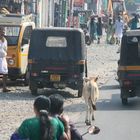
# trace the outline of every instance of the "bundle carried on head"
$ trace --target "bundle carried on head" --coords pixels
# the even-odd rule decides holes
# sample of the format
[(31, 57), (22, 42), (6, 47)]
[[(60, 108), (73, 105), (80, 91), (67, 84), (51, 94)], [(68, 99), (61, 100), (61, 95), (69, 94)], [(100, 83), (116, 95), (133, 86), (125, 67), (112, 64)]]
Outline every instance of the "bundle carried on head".
[(1, 14), (10, 14), (10, 12), (5, 8), (1, 8), (0, 13)]

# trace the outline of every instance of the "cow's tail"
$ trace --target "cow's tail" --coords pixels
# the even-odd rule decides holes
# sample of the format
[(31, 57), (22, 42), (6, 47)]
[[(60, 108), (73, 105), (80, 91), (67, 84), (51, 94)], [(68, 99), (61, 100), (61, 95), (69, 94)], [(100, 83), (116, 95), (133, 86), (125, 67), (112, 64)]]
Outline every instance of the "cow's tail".
[(95, 106), (92, 102), (92, 106), (93, 110), (96, 110), (96, 104)]

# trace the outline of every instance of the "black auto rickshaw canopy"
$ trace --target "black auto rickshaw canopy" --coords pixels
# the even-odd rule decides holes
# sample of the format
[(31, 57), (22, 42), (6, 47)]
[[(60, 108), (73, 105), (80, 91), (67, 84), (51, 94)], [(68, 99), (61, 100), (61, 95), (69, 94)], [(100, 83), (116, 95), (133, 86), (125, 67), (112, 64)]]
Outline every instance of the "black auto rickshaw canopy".
[(140, 30), (131, 30), (129, 31), (125, 31), (127, 32), (123, 35), (122, 40), (121, 47), (120, 58), (119, 65), (122, 66), (131, 66), (140, 65)]
[(53, 28), (42, 28), (44, 29), (37, 28), (33, 30), (31, 37), (31, 39), (29, 51), (29, 59), (41, 59), (49, 61), (54, 61), (52, 60), (59, 61), (66, 61), (73, 62), (86, 59), (86, 55), (85, 42), (83, 31), (81, 29), (69, 28), (55, 27), (51, 27)]

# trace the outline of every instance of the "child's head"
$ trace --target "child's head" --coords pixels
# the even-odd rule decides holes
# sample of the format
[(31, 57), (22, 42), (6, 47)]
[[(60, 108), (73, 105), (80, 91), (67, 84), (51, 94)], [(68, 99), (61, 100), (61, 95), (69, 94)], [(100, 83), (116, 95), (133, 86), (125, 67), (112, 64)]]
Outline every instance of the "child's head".
[(34, 109), (36, 114), (40, 114), (38, 113), (42, 110), (45, 110), (49, 112), (50, 106), (50, 99), (43, 95), (41, 95), (37, 97), (34, 102)]
[(57, 94), (52, 94), (54, 95), (49, 96), (51, 103), (50, 113), (53, 115), (58, 115), (62, 113), (63, 111), (64, 99), (61, 95)]

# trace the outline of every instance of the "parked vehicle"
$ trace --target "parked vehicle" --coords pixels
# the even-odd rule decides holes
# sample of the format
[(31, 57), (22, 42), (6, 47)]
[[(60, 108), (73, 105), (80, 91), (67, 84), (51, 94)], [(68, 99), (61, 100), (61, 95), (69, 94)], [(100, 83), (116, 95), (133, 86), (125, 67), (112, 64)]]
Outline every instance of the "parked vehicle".
[(120, 59), (118, 62), (118, 69), (117, 73), (120, 86), (121, 90), (121, 96), (122, 104), (127, 104), (128, 100), (128, 97), (131, 97), (140, 96), (140, 60), (140, 30), (129, 30), (131, 31), (126, 31), (123, 36), (122, 39), (120, 54)]
[[(8, 66), (8, 75), (9, 79), (14, 80), (22, 78), (22, 79), (26, 79), (27, 75), (28, 54), (29, 44), (31, 33), (33, 29), (35, 26), (34, 22), (32, 22), (31, 17), (31, 15), (26, 16), (14, 14), (9, 14), (5, 15), (0, 15), (0, 25), (4, 27), (5, 29), (5, 38), (7, 39), (8, 45), (8, 54), (7, 58)], [(25, 80), (26, 82), (28, 81), (26, 80)]]
[(82, 30), (81, 29), (71, 28), (63, 28), (57, 27), (55, 28), (51, 27), (53, 28), (38, 29), (34, 29), (32, 33), (31, 38), (29, 52), (29, 76), (30, 74), (29, 83), (29, 87), (33, 95), (37, 95), (38, 88), (45, 88), (43, 87), (62, 89), (66, 87), (68, 87), (78, 91), (78, 97), (82, 97), (83, 77), (87, 76), (87, 59), (86, 54), (87, 56), (85, 41), (84, 34)]

